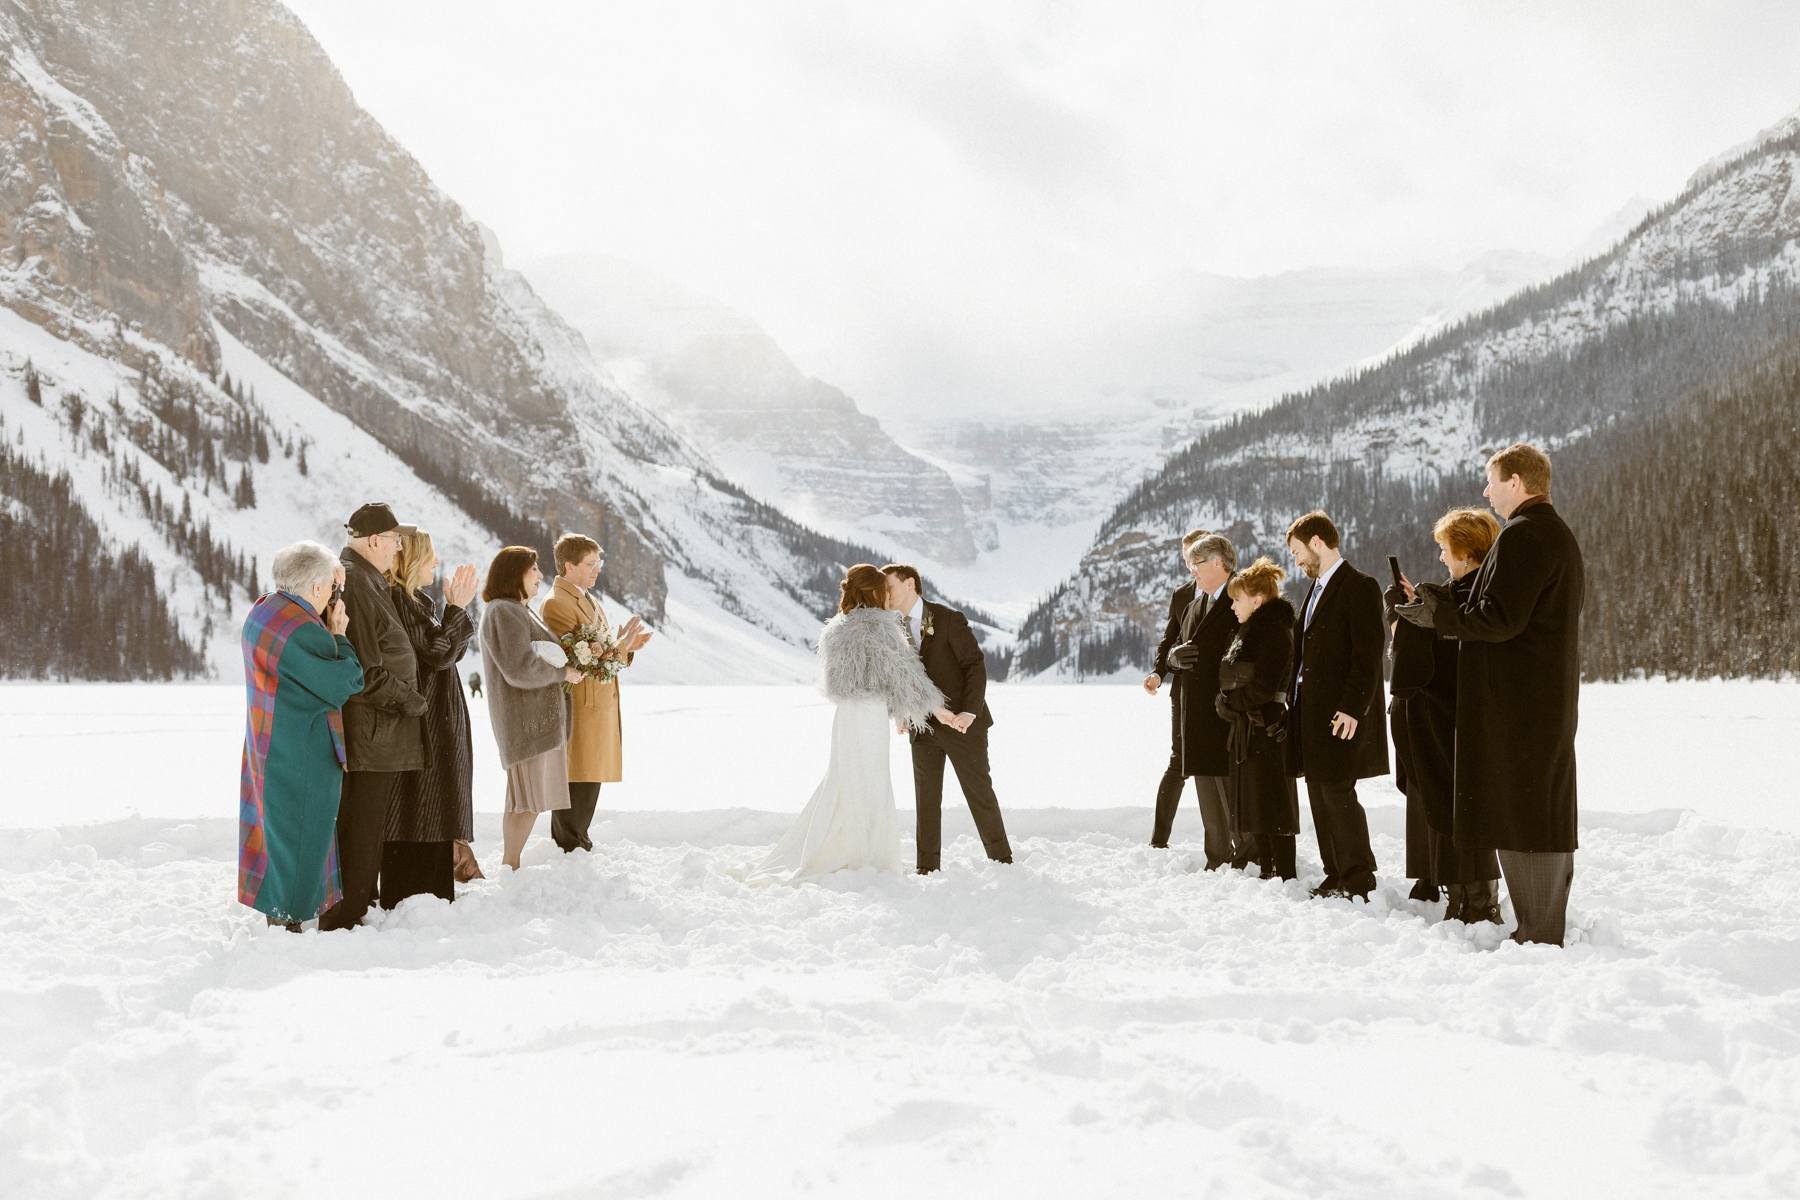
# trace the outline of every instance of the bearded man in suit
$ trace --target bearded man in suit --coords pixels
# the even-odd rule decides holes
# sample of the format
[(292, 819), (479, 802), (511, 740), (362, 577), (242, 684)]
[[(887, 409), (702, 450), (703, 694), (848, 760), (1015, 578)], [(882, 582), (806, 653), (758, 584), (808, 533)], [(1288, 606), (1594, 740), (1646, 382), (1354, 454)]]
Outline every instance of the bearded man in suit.
[(1286, 739), (1289, 775), (1304, 778), (1325, 874), (1313, 895), (1367, 898), (1376, 885), (1376, 862), (1370, 842), (1366, 814), (1356, 794), (1355, 781), (1389, 773), (1386, 727), (1382, 712), (1382, 668), (1386, 640), (1382, 586), (1341, 557), (1339, 531), (1326, 513), (1315, 510), (1294, 521), (1287, 533), (1288, 550), (1303, 573), (1313, 581), (1301, 609)]
[(888, 579), (888, 608), (900, 614), (908, 641), (917, 648), (930, 679), (946, 697), (945, 706), (955, 717), (947, 724), (932, 718), (924, 732), (910, 733), (914, 774), (918, 874), (929, 874), (940, 869), (943, 778), (946, 762), (953, 768), (988, 857), (995, 862), (1011, 863), (1012, 855), (989, 769), (988, 731), (994, 724), (985, 699), (987, 677), (984, 656), (963, 612), (923, 599), (920, 573), (908, 564), (887, 564), (883, 570)]

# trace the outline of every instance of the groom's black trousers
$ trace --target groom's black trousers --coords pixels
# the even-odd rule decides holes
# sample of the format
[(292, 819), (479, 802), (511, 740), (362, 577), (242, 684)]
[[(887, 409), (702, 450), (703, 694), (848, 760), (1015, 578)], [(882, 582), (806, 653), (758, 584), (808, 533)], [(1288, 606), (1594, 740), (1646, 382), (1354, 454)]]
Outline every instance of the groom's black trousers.
[(1012, 862), (1010, 847), (989, 771), (987, 729), (974, 727), (965, 735), (933, 726), (932, 732), (916, 735), (911, 744), (916, 802), (917, 869), (922, 873), (940, 869), (943, 786), (946, 758), (954, 770), (988, 857), (998, 862)]

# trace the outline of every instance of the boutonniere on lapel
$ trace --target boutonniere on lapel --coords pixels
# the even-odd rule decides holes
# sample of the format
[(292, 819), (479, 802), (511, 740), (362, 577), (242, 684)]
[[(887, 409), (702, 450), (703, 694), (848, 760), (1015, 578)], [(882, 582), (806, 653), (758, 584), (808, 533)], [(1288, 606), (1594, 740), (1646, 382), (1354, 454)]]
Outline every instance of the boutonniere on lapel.
[(934, 631), (932, 616), (928, 609), (922, 614), (922, 619), (920, 636), (922, 640), (931, 636)]

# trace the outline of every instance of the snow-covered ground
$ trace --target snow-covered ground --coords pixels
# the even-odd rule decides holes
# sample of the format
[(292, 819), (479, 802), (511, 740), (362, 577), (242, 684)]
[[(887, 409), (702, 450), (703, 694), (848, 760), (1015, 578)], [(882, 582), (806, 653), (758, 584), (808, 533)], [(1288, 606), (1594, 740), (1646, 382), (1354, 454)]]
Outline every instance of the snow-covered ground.
[[(822, 762), (829, 710), (805, 689), (628, 686), (626, 783), (604, 790), (597, 854), (565, 859), (540, 837), (519, 874), (473, 885), (454, 906), (418, 898), (354, 935), (270, 932), (232, 901), (241, 691), (231, 687), (0, 686), (0, 1190), (19, 1196), (410, 1194), (512, 1196), (916, 1195), (1703, 1196), (1794, 1194), (1800, 1159), (1800, 795), (1781, 751), (1800, 723), (1800, 684), (1656, 683), (1586, 688), (1581, 749), (1584, 818), (1568, 950), (1498, 944), (1499, 932), (1437, 924), (1391, 875), (1368, 908), (1302, 898), (1317, 859), (1302, 836), (1302, 882), (1285, 886), (1197, 869), (1198, 814), (1189, 800), (1169, 853), (1143, 846), (1168, 726), (1164, 703), (1121, 687), (997, 687), (994, 767), (1018, 862), (989, 866), (957, 801), (946, 819), (946, 872), (932, 878), (843, 875), (813, 887), (748, 889), (733, 876), (804, 802)], [(498, 775), (478, 712), (478, 854), (496, 859)], [(1380, 862), (1398, 869), (1402, 811), (1388, 781), (1365, 786)], [(895, 780), (909, 808), (902, 745), (895, 743)]]

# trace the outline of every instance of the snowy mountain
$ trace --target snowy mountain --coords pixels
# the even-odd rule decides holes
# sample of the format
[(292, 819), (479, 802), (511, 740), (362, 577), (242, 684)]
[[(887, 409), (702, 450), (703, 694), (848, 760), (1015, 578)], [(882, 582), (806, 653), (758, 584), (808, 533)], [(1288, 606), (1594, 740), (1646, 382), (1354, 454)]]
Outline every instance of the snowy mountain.
[(949, 473), (904, 449), (839, 389), (802, 373), (769, 335), (744, 315), (652, 272), (620, 259), (597, 255), (565, 255), (524, 264), (521, 268), (545, 298), (581, 332), (602, 368), (711, 457), (735, 481), (813, 527), (847, 538), (876, 541), (930, 561), (966, 565), (991, 544), (992, 532), (973, 520)]
[[(818, 535), (724, 479), (718, 465), (604, 375), (576, 334), (506, 265), (473, 222), (362, 109), (303, 24), (273, 0), (176, 0), (120, 6), (71, 0), (23, 0), (0, 9), (0, 434), (22, 453), (7, 459), (10, 533), (45, 539), (48, 514), (18, 511), (28, 472), (40, 497), (65, 475), (80, 511), (57, 517), (93, 523), (116, 553), (135, 552), (150, 565), (183, 647), (221, 671), (235, 671), (235, 624), (262, 578), (255, 562), (295, 536), (337, 540), (345, 514), (366, 499), (386, 499), (436, 533), (447, 560), (484, 562), (505, 541), (544, 546), (565, 527), (593, 531), (608, 549), (604, 588), (665, 632), (644, 674), (664, 678), (799, 678), (811, 671), (805, 653), (842, 563), (878, 553)], [(7, 606), (7, 631), (22, 632), (29, 609)]]
[[(1800, 324), (1795, 274), (1800, 271), (1800, 134), (1788, 121), (1703, 170), (1678, 197), (1654, 210), (1608, 253), (1411, 344), (1389, 357), (1215, 427), (1168, 459), (1107, 516), (1074, 573), (1031, 613), (1022, 632), (1018, 670), (1083, 675), (1140, 671), (1176, 570), (1172, 546), (1181, 531), (1198, 525), (1226, 530), (1244, 553), (1282, 555), (1282, 532), (1292, 518), (1316, 506), (1333, 512), (1345, 534), (1347, 554), (1370, 568), (1395, 551), (1421, 575), (1434, 556), (1427, 533), (1432, 519), (1452, 504), (1479, 503), (1481, 464), (1490, 451), (1522, 437), (1546, 444), (1564, 465), (1581, 464), (1596, 477), (1623, 460), (1649, 471), (1671, 472), (1683, 449), (1659, 440), (1698, 430), (1716, 438), (1783, 437), (1779, 414)], [(1564, 474), (1555, 490), (1581, 531), (1584, 515), (1612, 537), (1589, 539), (1590, 571), (1612, 564), (1607, 555), (1642, 553), (1600, 516), (1611, 502)], [(1696, 659), (1589, 640), (1590, 671), (1692, 670)], [(1781, 663), (1748, 651), (1713, 659), (1727, 674), (1781, 669)], [(1594, 630), (1613, 629), (1622, 595), (1600, 587), (1589, 617)], [(1674, 487), (1648, 498), (1660, 527), (1678, 527), (1696, 514), (1669, 506)], [(1728, 403), (1757, 423), (1734, 431), (1706, 419), (1709, 405)], [(1781, 473), (1764, 457), (1737, 490), (1769, 485), (1783, 495)], [(1716, 459), (1716, 446), (1686, 448), (1695, 462)], [(1767, 616), (1793, 641), (1795, 617)], [(1725, 523), (1716, 546), (1737, 554)], [(1771, 590), (1771, 613), (1786, 612)], [(1740, 499), (1727, 487), (1714, 500)], [(1638, 569), (1629, 556), (1616, 569)]]

